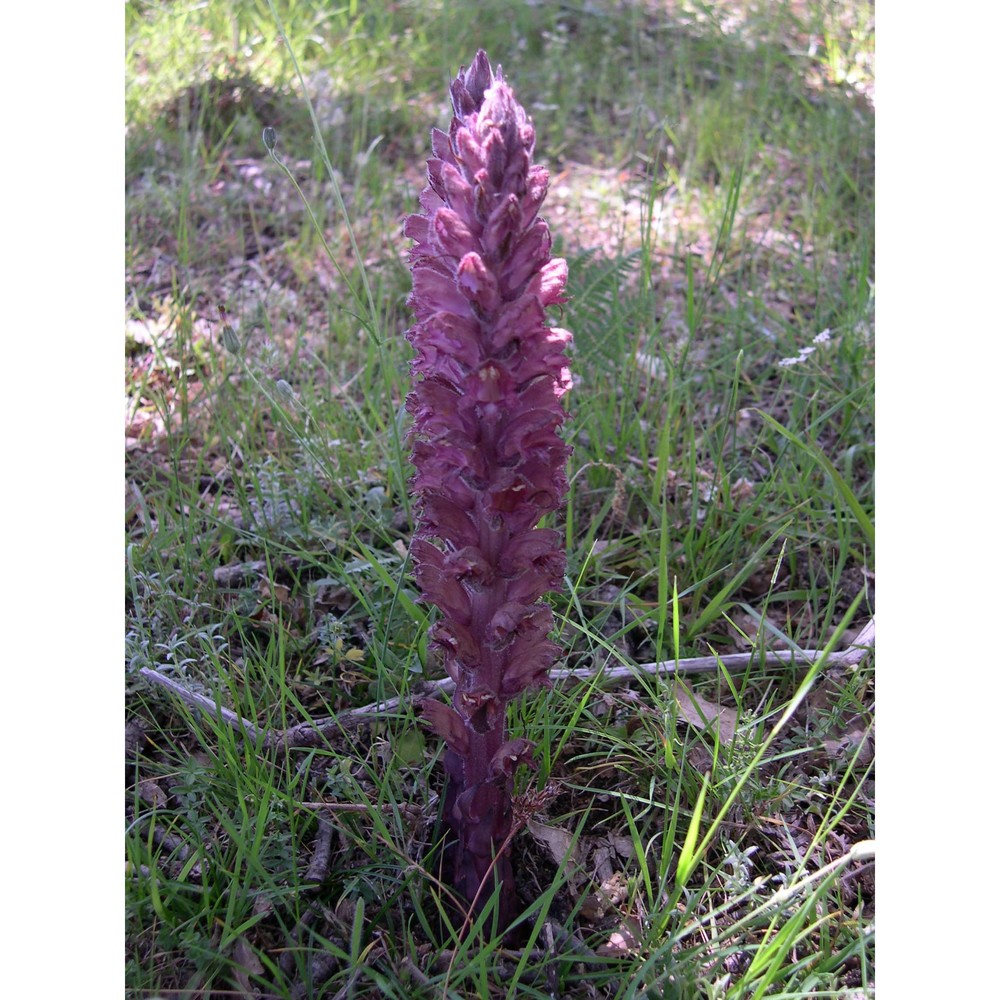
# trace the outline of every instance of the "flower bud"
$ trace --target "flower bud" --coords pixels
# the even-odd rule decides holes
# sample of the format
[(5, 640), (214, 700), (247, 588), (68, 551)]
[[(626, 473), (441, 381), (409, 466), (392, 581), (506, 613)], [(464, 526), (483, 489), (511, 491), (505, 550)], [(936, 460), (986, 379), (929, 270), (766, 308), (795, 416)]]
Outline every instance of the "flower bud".
[(239, 337), (231, 325), (227, 324), (223, 324), (222, 333), (222, 342), (225, 349), (234, 355), (238, 355), (241, 350), (241, 345)]

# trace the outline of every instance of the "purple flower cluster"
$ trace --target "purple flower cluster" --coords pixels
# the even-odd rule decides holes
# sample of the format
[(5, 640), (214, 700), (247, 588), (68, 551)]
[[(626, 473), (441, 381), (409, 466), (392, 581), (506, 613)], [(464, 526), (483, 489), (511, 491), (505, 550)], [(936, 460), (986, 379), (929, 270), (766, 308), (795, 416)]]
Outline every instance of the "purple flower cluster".
[(495, 75), (484, 51), (450, 85), (454, 115), (448, 135), (435, 128), (421, 212), (406, 219), (404, 234), (416, 242), (410, 252), (414, 288), (409, 301), (417, 322), (406, 334), (415, 351), (407, 407), (413, 418), (413, 490), (419, 519), (411, 551), (422, 598), (441, 611), (429, 634), (456, 686), (452, 708), (429, 699), (421, 704), (426, 719), (447, 744), (445, 818), (451, 837), (446, 853), (454, 886), (467, 902), (492, 896), (491, 868), (500, 885), (499, 918), (505, 926), (514, 915), (513, 871), (505, 844), (511, 829), (513, 769), (531, 756), (528, 740), (507, 738), (506, 703), (531, 686), (548, 683), (547, 672), (560, 650), (549, 638), (553, 614), (541, 595), (560, 587), (565, 564), (562, 533), (536, 525), (565, 501), (569, 448), (557, 433), (566, 418), (561, 399), (571, 386), (566, 350), (572, 335), (547, 323), (545, 308), (563, 301), (567, 262), (552, 258), (549, 228), (537, 214), (547, 191), (548, 171), (532, 163), (535, 130), (498, 68)]

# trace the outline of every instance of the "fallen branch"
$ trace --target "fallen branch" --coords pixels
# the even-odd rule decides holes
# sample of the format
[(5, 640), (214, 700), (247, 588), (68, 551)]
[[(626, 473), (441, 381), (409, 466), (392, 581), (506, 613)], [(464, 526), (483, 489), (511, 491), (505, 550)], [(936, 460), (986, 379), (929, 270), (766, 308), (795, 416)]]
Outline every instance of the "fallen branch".
[(876, 842), (872, 840), (864, 840), (853, 845), (847, 853), (797, 882), (779, 890), (761, 905), (760, 910), (782, 905), (804, 890), (812, 886), (851, 863), (859, 861), (868, 862), (874, 860), (876, 851)]
[(322, 915), (322, 907), (317, 903), (312, 901), (304, 911), (299, 921), (291, 933), (291, 944), (281, 951), (278, 960), (278, 967), (285, 976), (291, 978), (295, 971), (297, 960), (304, 951), (306, 946), (302, 943), (309, 937), (309, 929), (318, 917)]
[(318, 819), (318, 830), (313, 853), (313, 857), (303, 881), (310, 883), (321, 883), (327, 876), (329, 872), (332, 850), (332, 841), (334, 830), (332, 823), (321, 815)]
[(220, 587), (235, 588), (254, 583), (260, 580), (273, 580), (280, 574), (292, 574), (302, 566), (302, 558), (289, 556), (279, 565), (271, 565), (265, 559), (216, 567), (213, 572), (213, 579)]
[[(712, 672), (724, 668), (728, 671), (737, 671), (753, 665), (774, 666), (815, 663), (823, 654), (823, 650), (805, 649), (797, 651), (774, 651), (761, 654), (755, 652), (696, 657), (642, 664), (636, 663), (609, 665), (587, 669), (552, 669), (549, 675), (554, 682), (588, 681), (596, 678), (602, 683), (634, 678), (639, 673), (655, 676)], [(414, 698), (412, 694), (392, 698), (342, 712), (331, 718), (300, 723), (285, 730), (267, 730), (264, 734), (264, 747), (284, 752), (290, 749), (322, 746), (344, 730), (397, 710), (403, 702)], [(252, 740), (258, 740), (259, 732), (254, 724), (205, 696), (191, 691), (156, 670), (144, 667), (139, 672), (152, 682), (168, 689), (189, 705), (221, 719), (234, 729), (241, 730)], [(859, 633), (854, 643), (845, 650), (827, 653), (824, 663), (828, 668), (855, 666), (874, 645), (875, 621), (874, 616)], [(419, 697), (436, 697), (454, 692), (455, 682), (449, 677), (423, 683)]]
[(209, 715), (218, 717), (235, 729), (243, 729), (248, 737), (253, 741), (257, 740), (258, 734), (256, 726), (236, 713), (220, 705), (209, 697), (192, 691), (163, 674), (151, 668), (143, 667), (139, 672), (150, 681), (174, 693), (178, 698), (191, 707), (199, 709)]
[[(315, 995), (314, 991), (328, 980), (337, 970), (339, 960), (337, 956), (329, 953), (321, 953), (313, 958), (309, 968), (309, 977), (307, 982), (297, 984), (289, 995), (295, 1000), (305, 1000), (309, 997)], [(357, 975), (357, 970), (351, 974), (349, 982), (353, 984)]]
[(317, 801), (305, 801), (299, 802), (297, 807), (318, 812), (339, 813), (354, 813), (368, 815), (374, 810), (387, 814), (398, 812), (408, 823), (414, 826), (418, 824), (422, 815), (420, 809), (413, 805), (405, 803), (398, 805), (391, 803), (385, 803), (380, 806), (373, 803), (348, 803)]
[[(181, 838), (164, 830), (161, 826), (155, 825), (155, 814), (139, 816), (138, 824), (141, 829), (149, 831), (152, 842), (161, 848), (162, 854), (158, 862), (163, 867), (169, 862), (169, 867), (172, 877), (178, 877), (190, 856), (191, 846)], [(202, 875), (202, 864), (197, 862), (189, 868), (188, 877), (200, 882)], [(131, 806), (126, 806), (126, 819), (130, 825), (135, 824), (137, 820), (134, 810)], [(139, 870), (148, 876), (148, 869), (143, 865)]]

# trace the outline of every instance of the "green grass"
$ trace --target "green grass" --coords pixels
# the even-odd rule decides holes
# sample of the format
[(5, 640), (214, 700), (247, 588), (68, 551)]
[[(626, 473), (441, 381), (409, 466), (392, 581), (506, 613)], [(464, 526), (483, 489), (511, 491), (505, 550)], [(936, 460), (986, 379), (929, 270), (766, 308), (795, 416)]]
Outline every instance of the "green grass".
[[(867, 4), (371, 3), (127, 4), (126, 715), (140, 727), (126, 761), (126, 981), (131, 996), (545, 997), (698, 998), (868, 996), (874, 987), (874, 897), (865, 841), (874, 836), (874, 656), (850, 667), (773, 666), (767, 651), (843, 647), (874, 613), (873, 113), (869, 100), (872, 8)], [(570, 271), (570, 299), (556, 319), (576, 336), (571, 406), (566, 591), (552, 597), (567, 666), (579, 669), (748, 651), (747, 667), (686, 677), (684, 685), (703, 707), (724, 708), (732, 737), (679, 709), (674, 682), (637, 671), (628, 682), (583, 681), (528, 695), (512, 709), (511, 726), (538, 744), (539, 774), (519, 779), (530, 823), (515, 840), (527, 947), (510, 952), (484, 924), (459, 941), (434, 869), (440, 746), (416, 719), (409, 698), (440, 675), (409, 571), (406, 429), (408, 278), (400, 220), (416, 206), (432, 126), (448, 123), (447, 82), (481, 45), (498, 62), (537, 124), (539, 158), (553, 173), (545, 214)], [(398, 696), (376, 720), (348, 721), (319, 747), (280, 752), (266, 733)], [(256, 740), (151, 684), (141, 670), (154, 669), (254, 723)], [(330, 864), (318, 882), (309, 877), (315, 846), (330, 832)], [(260, 142), (264, 126), (276, 128), (275, 160)]]

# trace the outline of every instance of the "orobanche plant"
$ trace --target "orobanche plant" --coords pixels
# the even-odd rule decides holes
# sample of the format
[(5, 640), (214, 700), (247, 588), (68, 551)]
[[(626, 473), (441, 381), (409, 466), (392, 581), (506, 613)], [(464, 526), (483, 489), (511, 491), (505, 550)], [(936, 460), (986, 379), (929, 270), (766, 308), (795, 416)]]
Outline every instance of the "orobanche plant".
[(420, 704), (427, 721), (447, 743), (444, 817), (448, 832), (445, 860), (454, 887), (466, 903), (480, 910), (499, 882), (498, 921), (505, 928), (515, 916), (516, 897), (508, 843), (512, 825), (512, 774), (518, 763), (531, 763), (532, 745), (524, 738), (509, 738), (506, 720), (508, 702), (531, 686), (548, 684), (548, 671), (561, 649), (548, 637), (553, 628), (552, 610), (539, 598), (561, 585), (566, 560), (561, 532), (537, 524), (566, 501), (568, 446), (557, 434), (565, 419), (562, 398), (572, 386), (566, 353), (571, 333), (548, 325), (545, 308), (564, 301), (567, 262), (552, 258), (550, 232), (538, 212), (547, 191), (548, 171), (532, 162), (536, 132), (498, 67), (495, 74), (484, 50), (450, 85), (454, 117), (448, 134), (434, 128), (427, 186), (420, 198), (422, 211), (407, 218), (403, 232), (416, 243), (409, 252), (414, 286), (409, 300), (417, 322), (406, 334), (415, 351), (407, 408), (413, 417), (412, 482), (418, 520), (411, 552), (422, 599), (440, 609), (429, 635), (456, 686), (451, 707), (427, 698)]

